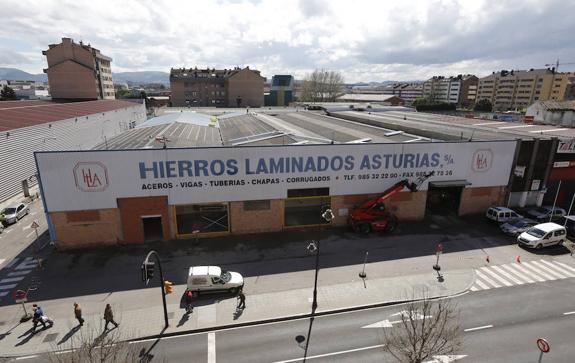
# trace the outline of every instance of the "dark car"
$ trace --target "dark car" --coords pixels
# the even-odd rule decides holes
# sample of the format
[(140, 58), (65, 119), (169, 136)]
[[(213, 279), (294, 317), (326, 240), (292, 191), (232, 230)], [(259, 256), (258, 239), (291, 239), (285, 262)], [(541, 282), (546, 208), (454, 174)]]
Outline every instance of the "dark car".
[(527, 218), (520, 218), (513, 220), (509, 221), (500, 225), (500, 230), (507, 235), (512, 236), (517, 236), (526, 231), (530, 228), (538, 224), (539, 223), (535, 221)]

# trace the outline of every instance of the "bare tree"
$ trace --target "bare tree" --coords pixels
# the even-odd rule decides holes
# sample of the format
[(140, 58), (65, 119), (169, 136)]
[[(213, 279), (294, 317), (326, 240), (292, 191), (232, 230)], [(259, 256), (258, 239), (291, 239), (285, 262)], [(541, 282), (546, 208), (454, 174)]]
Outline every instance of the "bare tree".
[(449, 300), (432, 300), (425, 297), (423, 300), (415, 301), (407, 304), (398, 323), (391, 328), (384, 328), (384, 351), (394, 357), (398, 362), (407, 363), (420, 363), (437, 355), (450, 355), (455, 354), (462, 348), (463, 342), (459, 320), (459, 313), (454, 303)]
[(304, 80), (302, 89), (301, 100), (304, 101), (320, 102), (333, 101), (342, 93), (343, 85), (343, 77), (339, 72), (322, 70), (316, 70), (310, 74), (307, 74)]
[[(80, 328), (78, 327), (73, 328), (57, 345), (53, 347), (52, 351), (48, 356), (49, 362), (54, 363), (97, 363), (144, 362), (148, 361), (144, 355), (131, 348), (127, 341), (122, 341), (118, 329), (114, 329), (100, 333), (89, 327)], [(60, 351), (62, 348), (66, 348), (64, 352)]]

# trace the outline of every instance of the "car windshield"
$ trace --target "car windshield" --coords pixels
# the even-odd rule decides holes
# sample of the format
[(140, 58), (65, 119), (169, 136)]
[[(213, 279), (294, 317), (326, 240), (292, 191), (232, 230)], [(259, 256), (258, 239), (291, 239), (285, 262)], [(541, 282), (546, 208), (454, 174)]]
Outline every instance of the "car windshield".
[(231, 280), (231, 273), (226, 271), (222, 271), (220, 278), (225, 284)]
[(513, 225), (518, 228), (524, 227), (530, 224), (529, 223), (529, 222), (521, 220), (519, 220), (515, 222), (514, 221)]
[(545, 234), (545, 232), (537, 228), (532, 228), (528, 230), (527, 233), (533, 236), (540, 238), (544, 236)]
[(9, 215), (12, 214), (16, 213), (16, 208), (5, 208), (2, 213), (3, 214)]

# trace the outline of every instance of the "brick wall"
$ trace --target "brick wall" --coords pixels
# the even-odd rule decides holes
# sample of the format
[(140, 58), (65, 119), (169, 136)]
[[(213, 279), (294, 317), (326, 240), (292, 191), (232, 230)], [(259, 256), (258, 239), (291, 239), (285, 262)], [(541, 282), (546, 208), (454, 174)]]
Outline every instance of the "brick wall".
[(99, 210), (80, 211), (62, 212), (54, 212), (50, 213), (51, 218), (54, 226), (58, 247), (63, 249), (88, 246), (92, 245), (113, 244), (122, 239), (122, 234), (120, 214), (118, 209), (103, 209)]
[(478, 213), (484, 213), (490, 206), (497, 205), (501, 205), (504, 203), (505, 191), (505, 187), (481, 187), (477, 188), (464, 188), (462, 193), (459, 211), (459, 215), (462, 215)]
[(157, 197), (144, 197), (122, 198), (118, 198), (118, 205), (120, 212), (123, 229), (123, 241), (128, 242), (144, 242), (144, 233), (142, 220), (141, 216), (156, 215), (161, 215), (162, 219), (163, 240), (168, 240), (171, 236), (171, 230), (168, 206), (168, 201), (167, 196), (159, 196)]
[(270, 200), (270, 210), (258, 210), (244, 211), (244, 202), (231, 202), (229, 206), (231, 229), (231, 233), (254, 233), (276, 231), (281, 231), (283, 228), (284, 213), (283, 200)]

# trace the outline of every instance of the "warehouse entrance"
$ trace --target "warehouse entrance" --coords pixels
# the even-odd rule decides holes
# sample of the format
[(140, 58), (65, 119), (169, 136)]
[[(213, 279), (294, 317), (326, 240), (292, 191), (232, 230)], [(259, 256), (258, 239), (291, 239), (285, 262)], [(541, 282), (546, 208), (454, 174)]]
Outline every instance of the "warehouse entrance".
[(444, 181), (442, 182), (430, 182), (427, 193), (426, 210), (426, 215), (458, 216), (462, 192), (465, 186), (471, 184), (466, 181)]
[(142, 220), (144, 235), (144, 241), (147, 242), (155, 241), (159, 241), (163, 239), (162, 220), (161, 216), (142, 216)]
[(284, 203), (284, 227), (310, 226), (328, 224), (322, 217), (322, 214), (326, 209), (331, 208), (331, 199), (329, 196), (329, 188), (313, 188), (309, 189), (294, 189), (288, 190), (288, 198)]

